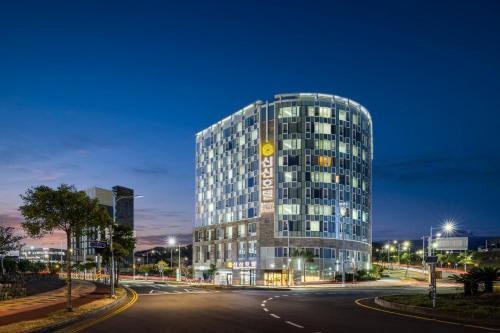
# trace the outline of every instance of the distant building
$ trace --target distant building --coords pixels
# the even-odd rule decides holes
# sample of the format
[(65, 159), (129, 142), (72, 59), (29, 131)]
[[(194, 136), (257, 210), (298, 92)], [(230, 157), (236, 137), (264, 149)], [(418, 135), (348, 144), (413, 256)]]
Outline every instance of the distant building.
[(35, 262), (50, 263), (57, 263), (62, 264), (65, 260), (65, 250), (61, 249), (53, 248), (36, 248), (32, 246), (28, 247), (23, 247), (19, 254), (19, 259), (23, 259)]
[(340, 96), (312, 93), (279, 94), (271, 101), (253, 103), (196, 134), (196, 224), (193, 237), (193, 260), (195, 278), (207, 277), (213, 264), (218, 269), (214, 281), (221, 284), (266, 285), (282, 285), (302, 281), (332, 280), (339, 272), (370, 268), (371, 259), (372, 225), (371, 205), (372, 201), (371, 178), (373, 152), (372, 135), (372, 119), (366, 108), (354, 101)]
[[(97, 187), (92, 187), (86, 191), (89, 197), (98, 199), (100, 206), (106, 209), (112, 219), (115, 212), (116, 216), (116, 224), (127, 226), (134, 231), (134, 190), (121, 186), (115, 186), (110, 190)], [(96, 249), (90, 246), (90, 241), (107, 241), (108, 230), (91, 230), (86, 232), (87, 235), (82, 235), (78, 237), (72, 237), (73, 261), (84, 262), (89, 260), (96, 261)], [(132, 255), (130, 255), (130, 260), (127, 260), (127, 264), (132, 264)]]
[(496, 239), (491, 239), (485, 240), (485, 242), (484, 244), (479, 246), (478, 249), (478, 251), (483, 252), (489, 252), (491, 251), (496, 252), (500, 252), (500, 238), (494, 238)]

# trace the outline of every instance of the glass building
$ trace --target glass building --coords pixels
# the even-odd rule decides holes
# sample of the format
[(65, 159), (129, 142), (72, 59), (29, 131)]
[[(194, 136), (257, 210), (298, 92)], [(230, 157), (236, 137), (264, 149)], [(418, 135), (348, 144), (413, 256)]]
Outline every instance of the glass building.
[(369, 112), (359, 103), (340, 96), (313, 93), (277, 94), (273, 101), (255, 102), (196, 134), (196, 224), (193, 235), (193, 258), (195, 278), (206, 278), (216, 267), (215, 282), (221, 284), (293, 285), (306, 281), (333, 280), (337, 275), (371, 267), (371, 180), (373, 149), (372, 121)]

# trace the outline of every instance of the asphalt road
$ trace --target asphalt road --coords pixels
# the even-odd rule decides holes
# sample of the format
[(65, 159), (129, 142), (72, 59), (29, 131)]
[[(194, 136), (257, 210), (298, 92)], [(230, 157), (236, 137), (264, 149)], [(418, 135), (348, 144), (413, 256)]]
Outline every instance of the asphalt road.
[(436, 333), (451, 332), (458, 333), (487, 332), (480, 329), (423, 320), (386, 313), (361, 307), (355, 303), (356, 299), (371, 297), (387, 294), (416, 293), (417, 289), (410, 288), (338, 289), (315, 289), (284, 291), (249, 290), (229, 291), (216, 291), (182, 287), (147, 284), (129, 284), (141, 296), (132, 307), (121, 313), (82, 331), (86, 333), (137, 332), (151, 333), (156, 332), (238, 332), (323, 332), (347, 333), (362, 332), (387, 333)]

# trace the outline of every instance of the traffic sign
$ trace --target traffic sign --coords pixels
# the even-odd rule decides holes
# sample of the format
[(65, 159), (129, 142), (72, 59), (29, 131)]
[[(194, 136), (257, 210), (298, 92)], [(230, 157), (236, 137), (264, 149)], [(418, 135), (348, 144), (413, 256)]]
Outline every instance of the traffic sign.
[(425, 262), (429, 264), (432, 263), (437, 263), (438, 259), (438, 257), (436, 256), (428, 256), (425, 258)]
[(105, 241), (89, 241), (89, 246), (95, 248), (106, 248), (107, 246), (107, 242)]

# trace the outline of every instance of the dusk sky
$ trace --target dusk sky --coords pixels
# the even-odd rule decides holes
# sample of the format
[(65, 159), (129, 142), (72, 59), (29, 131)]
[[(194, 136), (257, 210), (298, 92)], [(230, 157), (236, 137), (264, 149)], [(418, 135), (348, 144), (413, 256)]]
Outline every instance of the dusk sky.
[[(0, 223), (20, 226), (19, 195), (32, 185), (69, 183), (83, 189), (93, 186), (110, 187), (117, 184), (133, 188), (145, 197), (137, 200), (135, 216), (140, 248), (159, 245), (165, 235), (176, 234), (188, 241), (194, 222), (194, 134), (255, 100), (272, 99), (274, 94), (293, 92), (323, 92), (352, 98), (368, 108), (374, 122), (373, 213), (374, 239), (417, 238), (449, 217), (455, 219), (459, 227), (479, 235), (500, 236), (500, 221), (498, 212), (500, 157), (498, 133), (500, 104), (500, 1), (414, 1), (319, 2), (315, 1), (216, 2), (118, 1), (13, 1), (1, 3), (0, 12)], [(58, 235), (24, 243), (60, 247)]]

